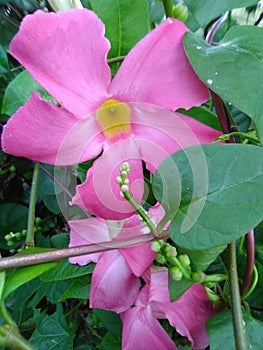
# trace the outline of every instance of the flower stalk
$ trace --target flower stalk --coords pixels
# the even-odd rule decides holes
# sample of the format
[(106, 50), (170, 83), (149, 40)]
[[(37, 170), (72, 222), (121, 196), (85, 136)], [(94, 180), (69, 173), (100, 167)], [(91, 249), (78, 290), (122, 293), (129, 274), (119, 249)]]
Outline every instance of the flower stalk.
[(34, 240), (34, 229), (35, 213), (35, 209), (37, 193), (37, 188), (38, 184), (39, 176), (40, 163), (35, 163), (32, 180), (32, 183), (30, 197), (29, 209), (27, 227), (27, 231), (26, 238), (25, 242), (28, 247), (33, 247), (35, 243)]

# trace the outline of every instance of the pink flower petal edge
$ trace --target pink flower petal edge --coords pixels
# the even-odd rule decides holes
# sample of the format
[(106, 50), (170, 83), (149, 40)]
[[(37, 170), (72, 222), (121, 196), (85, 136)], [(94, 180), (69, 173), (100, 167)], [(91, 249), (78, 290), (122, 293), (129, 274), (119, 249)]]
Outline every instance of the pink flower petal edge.
[(97, 109), (100, 104), (108, 98), (108, 91), (111, 77), (109, 68), (107, 64), (106, 59), (110, 46), (108, 41), (104, 36), (104, 25), (98, 18), (94, 12), (86, 10), (78, 10), (74, 9), (70, 11), (64, 11), (56, 13), (47, 13), (42, 11), (38, 11), (31, 15), (26, 16), (22, 22), (19, 31), (12, 41), (10, 47), (10, 52), (32, 75), (37, 82), (43, 87), (59, 102), (69, 111), (78, 117), (83, 118)]

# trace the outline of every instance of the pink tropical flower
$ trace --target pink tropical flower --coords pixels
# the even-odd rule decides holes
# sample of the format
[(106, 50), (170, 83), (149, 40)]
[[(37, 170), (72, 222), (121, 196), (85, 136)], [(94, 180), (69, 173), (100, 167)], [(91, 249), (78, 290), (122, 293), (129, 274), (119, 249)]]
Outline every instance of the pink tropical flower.
[(123, 62), (116, 76), (111, 81), (111, 73), (106, 59), (110, 45), (104, 34), (104, 25), (91, 10), (76, 10), (54, 13), (47, 13), (40, 11), (25, 17), (18, 33), (10, 44), (10, 52), (59, 103), (44, 102), (36, 92), (23, 107), (19, 108), (5, 126), (2, 139), (3, 149), (8, 153), (38, 161), (58, 165), (71, 165), (94, 158), (101, 154), (88, 172), (86, 181), (78, 187), (73, 203), (86, 209), (90, 212), (104, 218), (121, 219), (132, 215), (133, 209), (129, 203), (119, 196), (119, 188), (115, 181), (120, 165), (124, 160), (131, 164), (130, 187), (136, 201), (141, 202), (144, 189), (143, 182), (142, 159), (150, 170), (154, 171), (165, 157), (176, 150), (198, 143), (209, 143), (218, 136), (217, 132), (191, 118), (170, 112), (182, 107), (187, 109), (195, 105), (199, 105), (208, 99), (208, 91), (194, 73), (186, 57), (182, 44), (182, 38), (187, 29), (183, 23), (174, 19), (168, 19), (142, 39), (129, 53)]
[(186, 291), (177, 301), (171, 302), (169, 297), (168, 280), (168, 272), (166, 268), (155, 268), (151, 269), (150, 283), (145, 285), (141, 290), (134, 307), (133, 307), (121, 314), (123, 325), (122, 350), (131, 350), (135, 349), (142, 350), (146, 349), (159, 350), (159, 349), (172, 350), (177, 349), (175, 344), (159, 323), (157, 319), (168, 319), (171, 325), (183, 336), (187, 337), (192, 345), (192, 349), (205, 349), (208, 345), (208, 336), (205, 327), (206, 321), (216, 313), (211, 303), (208, 298), (203, 286), (199, 284), (195, 284)]
[[(135, 301), (139, 293), (140, 285), (139, 277), (150, 267), (156, 255), (151, 249), (151, 242), (128, 248), (76, 257), (70, 258), (70, 263), (76, 263), (80, 265), (85, 265), (91, 262), (95, 262), (96, 266), (93, 272), (92, 277), (90, 300), (90, 307), (111, 310), (119, 313), (128, 309)], [(86, 244), (106, 242), (107, 241), (133, 237), (144, 234), (145, 225), (139, 219), (138, 215), (134, 215), (126, 220), (118, 221), (107, 221), (97, 218), (69, 221), (70, 229), (70, 246), (80, 246)], [(158, 208), (153, 210), (158, 214)]]

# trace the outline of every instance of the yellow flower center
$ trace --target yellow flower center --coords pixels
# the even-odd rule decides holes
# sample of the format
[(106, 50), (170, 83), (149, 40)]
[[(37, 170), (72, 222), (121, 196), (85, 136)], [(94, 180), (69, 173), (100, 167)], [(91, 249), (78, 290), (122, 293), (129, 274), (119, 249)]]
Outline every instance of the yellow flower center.
[(131, 111), (130, 107), (126, 104), (113, 99), (109, 99), (100, 106), (96, 113), (96, 118), (103, 130), (104, 134), (107, 138), (111, 138), (115, 136), (119, 135), (123, 133), (129, 133), (131, 130), (130, 119), (131, 115)]

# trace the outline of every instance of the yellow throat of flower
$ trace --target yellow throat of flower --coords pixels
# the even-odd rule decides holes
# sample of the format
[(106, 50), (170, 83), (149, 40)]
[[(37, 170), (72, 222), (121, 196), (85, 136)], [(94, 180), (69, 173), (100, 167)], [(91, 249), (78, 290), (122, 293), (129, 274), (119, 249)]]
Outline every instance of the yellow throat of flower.
[(111, 138), (124, 133), (129, 133), (131, 130), (130, 119), (131, 115), (131, 111), (130, 107), (126, 104), (113, 99), (109, 99), (100, 106), (96, 113), (96, 118), (103, 130), (104, 134), (107, 138)]

